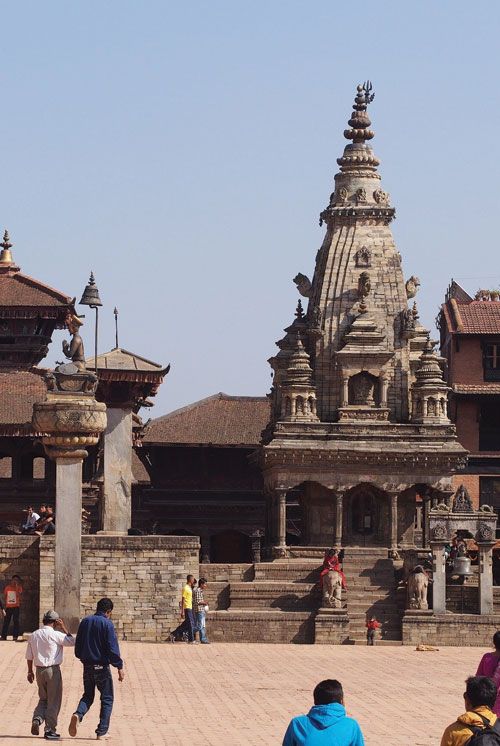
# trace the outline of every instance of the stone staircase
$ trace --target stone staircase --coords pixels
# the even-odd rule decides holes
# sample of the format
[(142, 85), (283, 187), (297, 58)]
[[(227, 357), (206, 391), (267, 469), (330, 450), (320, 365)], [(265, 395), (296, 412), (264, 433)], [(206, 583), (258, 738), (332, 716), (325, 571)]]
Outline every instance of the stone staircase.
[(348, 589), (346, 595), (349, 624), (349, 643), (354, 644), (366, 644), (366, 629), (365, 624), (368, 617), (375, 616), (382, 625), (376, 639), (377, 644), (388, 645), (402, 644), (401, 620), (404, 612), (406, 591), (403, 587), (399, 588), (396, 580), (393, 561), (388, 558), (388, 550), (384, 548), (347, 547), (345, 551), (343, 567), (347, 582)]
[[(209, 580), (206, 597), (211, 609), (207, 621), (212, 639), (221, 641), (290, 642), (307, 643), (337, 641), (346, 644), (366, 644), (366, 615), (375, 615), (383, 625), (377, 639), (377, 644), (401, 644), (401, 619), (404, 608), (405, 592), (397, 587), (392, 560), (388, 559), (388, 549), (350, 547), (345, 551), (344, 566), (348, 584), (347, 594), (343, 594), (343, 618), (317, 614), (322, 602), (318, 583), (321, 564), (325, 549), (321, 547), (294, 547), (291, 558), (249, 565), (200, 565), (200, 574)], [(332, 625), (336, 632), (331, 636)]]

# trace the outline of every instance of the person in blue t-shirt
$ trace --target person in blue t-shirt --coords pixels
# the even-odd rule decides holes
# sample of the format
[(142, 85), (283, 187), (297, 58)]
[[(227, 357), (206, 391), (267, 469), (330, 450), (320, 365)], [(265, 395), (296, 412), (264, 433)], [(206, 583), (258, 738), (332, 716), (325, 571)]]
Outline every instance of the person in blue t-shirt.
[(352, 746), (364, 746), (364, 739), (360, 728), (356, 720), (346, 716), (342, 685), (338, 680), (327, 679), (319, 683), (315, 688), (313, 693), (314, 703), (308, 714), (293, 718), (288, 727), (283, 740), (283, 746)]
[(124, 678), (123, 663), (114, 626), (110, 619), (113, 608), (113, 602), (108, 598), (102, 598), (97, 604), (95, 614), (85, 617), (81, 622), (78, 629), (75, 646), (75, 656), (81, 660), (84, 667), (83, 676), (84, 692), (76, 710), (72, 715), (69, 727), (69, 733), (72, 737), (76, 736), (78, 725), (94, 701), (95, 689), (99, 690), (101, 699), (100, 718), (96, 731), (97, 739), (101, 740), (108, 731), (114, 698), (112, 675), (110, 669), (110, 664), (118, 669), (118, 679), (121, 683)]

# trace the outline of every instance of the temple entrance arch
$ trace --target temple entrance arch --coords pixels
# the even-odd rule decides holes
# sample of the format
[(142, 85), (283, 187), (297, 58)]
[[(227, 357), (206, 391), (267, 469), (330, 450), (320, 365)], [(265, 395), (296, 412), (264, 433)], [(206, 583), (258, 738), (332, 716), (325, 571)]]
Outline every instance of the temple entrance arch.
[(370, 483), (360, 483), (346, 493), (344, 500), (344, 544), (359, 545), (388, 546), (390, 541), (390, 533), (389, 528), (390, 522), (388, 494)]

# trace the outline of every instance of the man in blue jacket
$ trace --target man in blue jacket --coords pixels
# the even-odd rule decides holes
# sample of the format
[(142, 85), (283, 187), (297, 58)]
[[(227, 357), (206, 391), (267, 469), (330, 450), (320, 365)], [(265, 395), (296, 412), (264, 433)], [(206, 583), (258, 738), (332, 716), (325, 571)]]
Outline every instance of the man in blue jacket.
[(103, 739), (108, 730), (114, 700), (112, 675), (110, 669), (110, 664), (118, 669), (118, 679), (121, 683), (124, 678), (123, 665), (115, 630), (110, 618), (112, 613), (113, 603), (109, 598), (103, 598), (98, 602), (95, 614), (85, 617), (81, 622), (78, 629), (75, 646), (75, 656), (81, 660), (84, 667), (83, 676), (84, 692), (78, 706), (71, 719), (69, 727), (69, 734), (74, 737), (77, 732), (78, 725), (94, 701), (96, 686), (100, 693), (101, 703), (99, 723), (96, 730), (98, 740)]
[(283, 746), (364, 746), (364, 741), (362, 733), (357, 721), (347, 716), (343, 702), (343, 689), (339, 681), (329, 679), (320, 682), (314, 689), (314, 705), (307, 715), (299, 716), (292, 719), (284, 736)]

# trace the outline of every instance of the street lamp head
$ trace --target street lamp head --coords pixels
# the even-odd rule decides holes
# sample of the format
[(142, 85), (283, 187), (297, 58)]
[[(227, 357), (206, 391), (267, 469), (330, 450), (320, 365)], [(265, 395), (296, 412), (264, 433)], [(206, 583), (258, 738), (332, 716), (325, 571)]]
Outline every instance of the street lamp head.
[(86, 286), (84, 290), (80, 301), (80, 305), (86, 305), (92, 308), (96, 308), (102, 306), (102, 303), (99, 296), (99, 292), (95, 282), (93, 272), (91, 272), (89, 282)]

